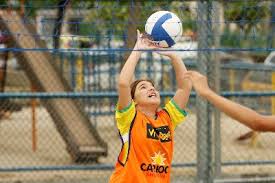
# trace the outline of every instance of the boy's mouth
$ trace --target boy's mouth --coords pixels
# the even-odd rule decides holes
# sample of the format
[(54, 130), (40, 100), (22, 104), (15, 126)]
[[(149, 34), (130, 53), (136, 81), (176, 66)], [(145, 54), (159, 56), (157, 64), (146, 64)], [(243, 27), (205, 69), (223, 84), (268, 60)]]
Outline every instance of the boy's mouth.
[(156, 97), (156, 93), (152, 93), (148, 95), (149, 98)]

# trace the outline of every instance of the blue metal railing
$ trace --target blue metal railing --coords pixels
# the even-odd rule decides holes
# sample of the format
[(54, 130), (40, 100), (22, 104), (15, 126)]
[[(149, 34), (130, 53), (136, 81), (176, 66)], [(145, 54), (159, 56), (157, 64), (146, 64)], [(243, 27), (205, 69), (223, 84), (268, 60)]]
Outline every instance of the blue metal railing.
[[(117, 98), (117, 95), (118, 96), (116, 92), (92, 92), (94, 93), (88, 92), (56, 92), (52, 93), (38, 92), (34, 93), (28, 92), (11, 92), (7, 93), (0, 93), (0, 99), (7, 98), (19, 98), (23, 99), (28, 98), (51, 99), (60, 98), (74, 98), (72, 99), (81, 98)], [(245, 92), (241, 91), (233, 92), (224, 91), (226, 92), (221, 92), (220, 96), (229, 97), (266, 97), (275, 96), (275, 91), (267, 92), (257, 92), (251, 91)], [(174, 94), (174, 92), (160, 92), (160, 96), (165, 97), (172, 97)], [(195, 97), (196, 95), (193, 91), (190, 96), (191, 97)]]

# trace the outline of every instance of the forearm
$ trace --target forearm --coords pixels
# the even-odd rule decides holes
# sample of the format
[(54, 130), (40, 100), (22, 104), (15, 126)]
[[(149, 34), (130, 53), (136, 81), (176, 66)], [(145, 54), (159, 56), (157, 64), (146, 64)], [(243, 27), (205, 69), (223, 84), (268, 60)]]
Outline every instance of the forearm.
[(172, 56), (171, 59), (172, 65), (175, 72), (177, 84), (177, 86), (179, 89), (183, 89), (187, 87), (191, 90), (192, 84), (189, 80), (183, 78), (184, 71), (185, 73), (187, 70), (185, 66), (180, 57), (175, 55), (176, 56)]
[(260, 128), (256, 121), (259, 119), (260, 115), (256, 112), (251, 109), (248, 108), (232, 101), (223, 97), (218, 95), (212, 91), (209, 91), (204, 97), (211, 103), (216, 107), (229, 116), (234, 119), (255, 130), (257, 130)]
[[(132, 51), (126, 62), (123, 67), (120, 73), (119, 80), (119, 84), (122, 85), (130, 85), (131, 82), (134, 74), (135, 68), (140, 58), (141, 54), (141, 52), (139, 51)], [(135, 47), (134, 50), (136, 49)]]
[(184, 109), (186, 106), (189, 99), (190, 93), (192, 88), (192, 84), (190, 80), (186, 79), (183, 77), (185, 72), (187, 72), (187, 70), (185, 66), (180, 57), (176, 56), (177, 57), (172, 57), (171, 60), (173, 67), (174, 68), (177, 82), (177, 88), (178, 88), (173, 98), (174, 100), (180, 108)]

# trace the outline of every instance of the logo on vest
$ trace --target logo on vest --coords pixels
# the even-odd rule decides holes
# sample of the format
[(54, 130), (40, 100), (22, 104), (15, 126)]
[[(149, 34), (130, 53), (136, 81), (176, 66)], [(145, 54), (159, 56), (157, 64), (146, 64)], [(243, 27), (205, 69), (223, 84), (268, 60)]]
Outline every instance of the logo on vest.
[(162, 142), (167, 142), (171, 141), (171, 134), (170, 130), (168, 126), (163, 126), (155, 128), (151, 126), (153, 125), (147, 123), (147, 138), (149, 138), (159, 140)]
[(152, 161), (152, 163), (146, 164), (147, 163), (142, 163), (140, 166), (141, 170), (148, 173), (146, 174), (149, 176), (153, 176), (157, 175), (155, 173), (159, 174), (158, 175), (166, 174), (168, 173), (169, 165), (168, 167), (165, 163), (166, 157), (165, 159), (165, 154), (163, 154), (160, 152), (156, 152), (155, 151), (154, 156), (151, 157)]

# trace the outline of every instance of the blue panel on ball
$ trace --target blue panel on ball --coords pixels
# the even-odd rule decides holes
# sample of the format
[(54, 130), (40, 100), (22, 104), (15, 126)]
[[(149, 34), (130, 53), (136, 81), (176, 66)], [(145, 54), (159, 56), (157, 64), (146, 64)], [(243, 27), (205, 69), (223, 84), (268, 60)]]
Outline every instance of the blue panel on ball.
[(176, 43), (174, 41), (165, 30), (162, 26), (163, 23), (167, 20), (172, 18), (172, 15), (170, 13), (166, 13), (168, 14), (165, 14), (161, 17), (159, 19), (155, 24), (152, 30), (151, 36), (153, 37), (154, 41), (160, 41), (165, 40), (170, 48), (172, 46)]

